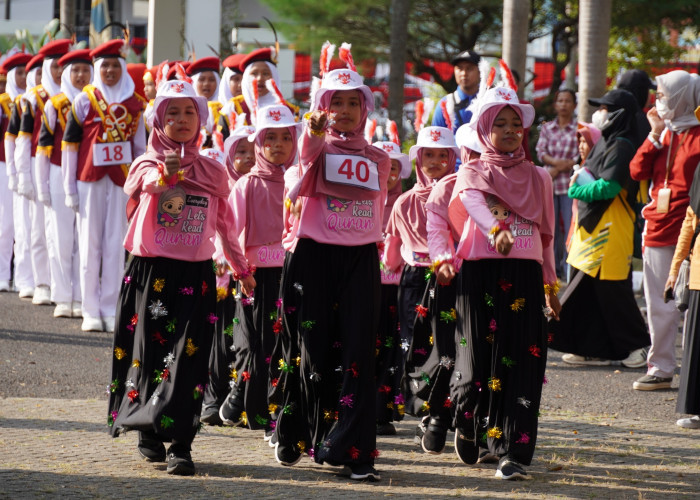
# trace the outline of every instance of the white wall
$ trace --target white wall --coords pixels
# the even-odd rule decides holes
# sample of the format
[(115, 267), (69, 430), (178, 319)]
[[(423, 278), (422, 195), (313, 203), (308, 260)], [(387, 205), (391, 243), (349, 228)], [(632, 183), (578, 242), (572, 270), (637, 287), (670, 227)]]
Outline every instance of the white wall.
[[(54, 8), (54, 4), (53, 0), (10, 0), (10, 19), (14, 20), (43, 21), (45, 25), (53, 18)], [(6, 0), (0, 0), (0, 19), (4, 19)]]
[(196, 55), (198, 59), (204, 57), (217, 55), (211, 51), (207, 45), (211, 46), (218, 51), (220, 43), (221, 0), (185, 0), (185, 11), (186, 15), (185, 32), (185, 38), (190, 44), (194, 43)]

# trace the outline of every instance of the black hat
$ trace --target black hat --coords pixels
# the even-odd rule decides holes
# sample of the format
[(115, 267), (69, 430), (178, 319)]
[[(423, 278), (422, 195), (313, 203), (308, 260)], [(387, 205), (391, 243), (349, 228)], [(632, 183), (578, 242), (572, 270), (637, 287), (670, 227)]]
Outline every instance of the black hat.
[(651, 89), (656, 90), (657, 86), (643, 70), (635, 69), (624, 72), (620, 77), (618, 83), (618, 87), (627, 90), (631, 90), (636, 88)]
[(465, 50), (457, 55), (451, 60), (451, 64), (454, 66), (463, 61), (469, 62), (478, 65), (480, 61), (480, 55), (475, 52), (471, 50)]
[(607, 107), (621, 108), (619, 107), (634, 107), (636, 102), (633, 95), (629, 91), (622, 89), (613, 89), (600, 98), (589, 98), (588, 103), (593, 106), (598, 106), (604, 105)]

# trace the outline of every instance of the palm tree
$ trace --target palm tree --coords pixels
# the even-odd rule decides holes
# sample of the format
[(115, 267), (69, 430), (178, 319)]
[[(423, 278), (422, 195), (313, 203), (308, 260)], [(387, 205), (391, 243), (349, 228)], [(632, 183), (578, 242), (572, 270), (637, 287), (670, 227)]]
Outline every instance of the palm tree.
[(579, 120), (589, 121), (594, 110), (588, 103), (588, 98), (602, 96), (606, 91), (606, 82), (607, 60), (611, 21), (611, 10), (612, 0), (581, 0), (579, 4), (579, 109), (578, 115)]
[[(504, 0), (503, 15), (503, 31), (502, 54), (503, 58), (510, 68), (517, 71), (524, 83), (525, 80), (526, 61), (529, 23), (527, 22), (530, 10), (530, 0)], [(518, 87), (518, 94), (522, 99), (523, 93), (523, 84)]]

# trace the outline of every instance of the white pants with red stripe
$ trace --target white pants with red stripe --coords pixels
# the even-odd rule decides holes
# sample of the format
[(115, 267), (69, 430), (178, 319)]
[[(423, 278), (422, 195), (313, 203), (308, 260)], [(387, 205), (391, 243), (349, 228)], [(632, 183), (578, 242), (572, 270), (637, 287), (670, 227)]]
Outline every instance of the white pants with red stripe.
[(34, 199), (29, 202), (29, 206), (31, 222), (31, 232), (30, 245), (31, 261), (34, 283), (35, 287), (42, 286), (50, 287), (50, 259), (47, 240), (47, 235), (45, 211), (46, 206), (35, 197), (38, 192), (35, 168), (35, 158), (31, 157), (31, 177), (35, 195)]
[(31, 257), (31, 223), (30, 206), (31, 202), (26, 198), (15, 193), (12, 194), (13, 203), (13, 210), (14, 232), (15, 241), (14, 244), (14, 263), (15, 269), (14, 284), (17, 289), (34, 288), (34, 278), (32, 270)]
[(14, 233), (13, 212), (13, 194), (8, 185), (8, 179), (5, 162), (0, 162), (0, 281), (10, 281), (11, 277), (11, 264), (13, 252)]
[(49, 172), (49, 189), (51, 205), (46, 211), (48, 239), (50, 246), (51, 300), (56, 303), (81, 302), (79, 255), (75, 212), (64, 204), (65, 196), (61, 167), (51, 164)]
[(123, 242), (127, 230), (126, 211), (127, 197), (122, 187), (115, 185), (107, 175), (96, 182), (76, 182), (79, 198), (79, 210), (77, 215), (80, 261), (80, 283), (82, 294), (82, 309), (84, 318), (97, 318), (114, 317), (116, 313), (116, 306), (124, 269), (125, 253)]

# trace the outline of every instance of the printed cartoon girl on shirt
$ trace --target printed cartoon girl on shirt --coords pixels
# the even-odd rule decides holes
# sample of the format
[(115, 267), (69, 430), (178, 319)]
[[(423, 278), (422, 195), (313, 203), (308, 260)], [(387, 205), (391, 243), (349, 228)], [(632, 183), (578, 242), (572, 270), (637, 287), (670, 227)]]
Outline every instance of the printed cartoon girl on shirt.
[(500, 221), (507, 221), (511, 213), (511, 210), (503, 205), (501, 201), (497, 198), (491, 195), (487, 197), (487, 204), (490, 210), (496, 219)]
[(171, 189), (166, 190), (160, 195), (158, 205), (158, 224), (167, 227), (175, 226), (179, 222), (181, 214), (185, 205), (186, 195), (184, 189), (179, 186), (176, 186)]

